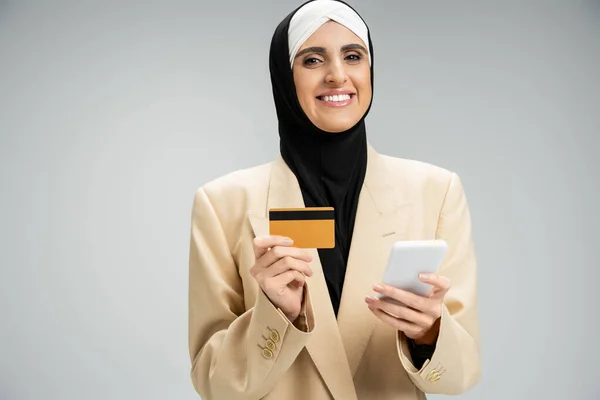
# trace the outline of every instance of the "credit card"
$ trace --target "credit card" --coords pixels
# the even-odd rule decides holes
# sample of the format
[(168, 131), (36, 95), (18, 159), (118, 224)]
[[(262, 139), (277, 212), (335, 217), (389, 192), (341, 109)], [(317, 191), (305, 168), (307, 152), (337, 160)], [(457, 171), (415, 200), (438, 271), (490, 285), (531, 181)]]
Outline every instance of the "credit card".
[(287, 237), (291, 238), (294, 242), (292, 246), (300, 248), (311, 248), (322, 249), (335, 247), (335, 234), (334, 211), (333, 207), (309, 207), (305, 208), (274, 208), (269, 210), (269, 224), (270, 234)]

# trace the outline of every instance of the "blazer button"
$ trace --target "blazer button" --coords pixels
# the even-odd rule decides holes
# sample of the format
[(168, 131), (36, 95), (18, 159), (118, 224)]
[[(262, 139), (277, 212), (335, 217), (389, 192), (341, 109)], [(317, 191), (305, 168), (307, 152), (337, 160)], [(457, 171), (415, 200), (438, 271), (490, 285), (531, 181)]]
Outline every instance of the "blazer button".
[(265, 347), (262, 351), (262, 353), (263, 357), (267, 359), (271, 359), (273, 357), (273, 353), (270, 349), (266, 348)]
[(272, 351), (274, 351), (276, 349), (276, 345), (275, 342), (269, 339), (269, 340), (266, 341), (266, 348)]
[(269, 335), (272, 341), (276, 343), (279, 342), (280, 338), (279, 332), (277, 330), (273, 329), (271, 330), (269, 327), (270, 331), (270, 335)]
[(430, 381), (432, 383), (434, 383), (440, 380), (441, 376), (441, 375), (438, 370), (433, 369), (427, 374), (426, 379)]

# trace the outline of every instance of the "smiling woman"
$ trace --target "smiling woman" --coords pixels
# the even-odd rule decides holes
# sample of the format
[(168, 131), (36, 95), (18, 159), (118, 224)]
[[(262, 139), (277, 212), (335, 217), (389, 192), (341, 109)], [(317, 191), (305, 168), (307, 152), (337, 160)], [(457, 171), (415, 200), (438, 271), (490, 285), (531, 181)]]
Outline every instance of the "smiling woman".
[[(476, 385), (480, 375), (479, 340), (476, 300), (476, 264), (472, 240), (470, 214), (461, 182), (456, 174), (432, 165), (378, 154), (367, 142), (365, 120), (373, 100), (373, 47), (367, 25), (351, 7), (341, 1), (315, 0), (305, 3), (282, 20), (274, 32), (270, 49), (269, 65), (278, 124), (281, 157), (270, 163), (237, 171), (207, 183), (196, 191), (193, 208), (190, 255), (189, 298), (189, 340), (192, 384), (203, 399), (385, 399), (423, 400), (426, 393), (458, 394)], [(443, 239), (449, 247), (438, 274), (419, 277), (432, 288), (426, 297), (380, 284), (390, 249), (395, 241)], [(276, 208), (301, 209), (307, 207), (333, 207), (335, 242), (334, 248), (311, 249), (299, 248), (288, 238), (269, 235), (269, 210)]]
[(348, 28), (334, 21), (329, 21), (316, 30), (306, 41), (295, 56), (292, 66), (295, 87), (300, 105), (314, 125), (322, 130), (330, 132), (343, 132), (355, 125), (365, 114), (370, 105), (372, 96), (371, 88), (369, 56), (364, 42)]

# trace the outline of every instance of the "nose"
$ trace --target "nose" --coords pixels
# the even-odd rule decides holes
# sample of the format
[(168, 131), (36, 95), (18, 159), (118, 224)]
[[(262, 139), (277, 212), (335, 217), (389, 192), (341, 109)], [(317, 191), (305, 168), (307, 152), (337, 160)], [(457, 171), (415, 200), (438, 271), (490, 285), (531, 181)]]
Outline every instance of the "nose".
[(327, 74), (325, 78), (327, 83), (337, 86), (342, 86), (346, 82), (348, 78), (343, 64), (340, 60), (335, 60), (329, 64), (329, 68)]

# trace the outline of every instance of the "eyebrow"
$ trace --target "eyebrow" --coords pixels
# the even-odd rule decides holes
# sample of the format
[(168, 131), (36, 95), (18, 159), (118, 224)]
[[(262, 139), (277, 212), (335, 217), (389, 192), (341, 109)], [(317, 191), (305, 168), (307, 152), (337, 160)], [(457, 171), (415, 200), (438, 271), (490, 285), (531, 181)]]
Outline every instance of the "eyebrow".
[[(312, 46), (314, 47), (309, 47), (304, 49), (296, 54), (295, 58), (296, 58), (308, 53), (323, 53), (323, 54), (327, 53), (326, 49), (323, 47), (318, 47)], [(354, 50), (359, 49), (357, 50), (361, 50), (367, 54), (367, 50), (362, 45), (358, 44), (349, 44), (341, 47), (341, 51)]]
[(358, 44), (347, 44), (349, 45), (342, 46), (341, 51), (353, 50), (357, 49), (361, 50), (366, 53), (368, 53), (368, 52), (362, 45)]

